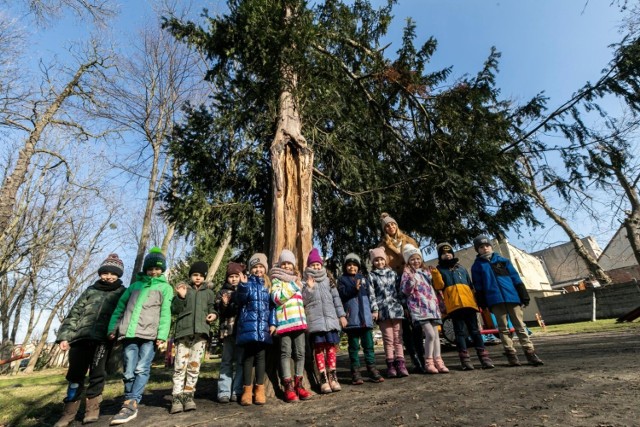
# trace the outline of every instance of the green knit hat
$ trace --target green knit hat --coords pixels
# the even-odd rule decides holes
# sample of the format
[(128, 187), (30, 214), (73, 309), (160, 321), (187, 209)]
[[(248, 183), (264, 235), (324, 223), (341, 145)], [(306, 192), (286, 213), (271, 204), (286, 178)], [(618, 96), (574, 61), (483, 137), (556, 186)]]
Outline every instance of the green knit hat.
[(164, 273), (166, 270), (166, 259), (160, 248), (154, 247), (150, 249), (149, 253), (145, 256), (143, 264), (143, 272), (145, 272), (149, 269), (155, 267), (159, 267)]

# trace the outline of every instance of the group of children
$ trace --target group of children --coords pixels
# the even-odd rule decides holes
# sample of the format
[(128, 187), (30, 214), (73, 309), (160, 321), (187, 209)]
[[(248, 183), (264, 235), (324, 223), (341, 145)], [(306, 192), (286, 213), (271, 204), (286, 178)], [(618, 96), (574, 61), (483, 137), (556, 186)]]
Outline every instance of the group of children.
[[(173, 314), (175, 318), (174, 344), (176, 348), (171, 413), (195, 410), (194, 393), (213, 322), (218, 320), (223, 349), (217, 399), (221, 404), (239, 400), (242, 406), (265, 404), (266, 351), (277, 334), (280, 354), (279, 373), (285, 401), (308, 400), (312, 395), (305, 387), (303, 377), (307, 336), (313, 352), (322, 394), (342, 390), (336, 372), (336, 354), (342, 330), (347, 336), (352, 385), (363, 384), (359, 352), (362, 347), (368, 376), (375, 384), (385, 381), (375, 364), (373, 332), (374, 322), (379, 325), (383, 338), (387, 378), (409, 376), (404, 356), (403, 325), (409, 324), (424, 335), (422, 369), (427, 374), (449, 373), (441, 356), (438, 326), (442, 323), (441, 294), (448, 317), (452, 317), (462, 370), (474, 369), (467, 348), (465, 326), (472, 341), (484, 370), (494, 367), (481, 337), (476, 316), (479, 308), (488, 308), (496, 315), (501, 338), (509, 365), (520, 365), (509, 332), (508, 317), (511, 321), (530, 364), (542, 365), (525, 330), (521, 307), (529, 302), (525, 287), (510, 262), (494, 253), (488, 237), (480, 236), (473, 241), (478, 255), (472, 269), (472, 279), (458, 262), (450, 243), (438, 244), (438, 267), (427, 267), (418, 248), (410, 243), (394, 244), (392, 257), (383, 245), (368, 251), (372, 270), (365, 275), (360, 257), (352, 252), (344, 258), (342, 276), (336, 281), (326, 269), (322, 258), (315, 247), (308, 255), (306, 266), (301, 275), (295, 255), (286, 249), (281, 252), (277, 265), (269, 270), (266, 254), (256, 253), (250, 257), (245, 276), (245, 266), (234, 262), (228, 263), (225, 282), (216, 295), (206, 280), (208, 265), (201, 261), (193, 263), (189, 271), (189, 283), (181, 282), (174, 289), (165, 278), (166, 259), (156, 247), (145, 257), (142, 271), (128, 288), (122, 287), (123, 264), (116, 254), (109, 255), (98, 270), (100, 279), (83, 293), (61, 325), (57, 340), (62, 350), (69, 350), (68, 388), (63, 413), (56, 427), (68, 426), (76, 417), (84, 389), (84, 377), (89, 370), (84, 424), (98, 420), (105, 378), (105, 363), (115, 343), (122, 343), (123, 362), (124, 404), (111, 421), (112, 425), (124, 424), (136, 417), (156, 349), (168, 339)], [(386, 233), (399, 231), (394, 220), (386, 214), (381, 222)], [(402, 266), (401, 275), (389, 264), (393, 256)]]

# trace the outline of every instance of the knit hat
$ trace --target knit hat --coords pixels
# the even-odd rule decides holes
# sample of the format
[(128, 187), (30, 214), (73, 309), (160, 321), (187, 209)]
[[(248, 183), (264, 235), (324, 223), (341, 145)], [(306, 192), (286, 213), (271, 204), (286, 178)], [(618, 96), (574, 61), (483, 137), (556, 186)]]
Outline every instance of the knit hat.
[(267, 269), (268, 271), (268, 264), (266, 255), (262, 253), (254, 253), (249, 260), (248, 265), (249, 270), (258, 264), (262, 264), (266, 271)]
[(374, 249), (370, 249), (369, 252), (371, 262), (372, 262), (377, 258), (384, 258), (386, 261), (387, 257), (385, 251), (383, 247), (378, 247)]
[(473, 241), (474, 248), (477, 252), (480, 246), (484, 244), (489, 244), (487, 245), (492, 246), (490, 239), (485, 235), (478, 235)]
[(233, 262), (229, 262), (227, 266), (226, 274), (226, 278), (227, 278), (231, 275), (239, 275), (244, 271), (245, 267), (245, 265), (240, 263)]
[(143, 272), (145, 272), (151, 268), (155, 267), (159, 267), (162, 272), (166, 271), (166, 259), (160, 248), (154, 246), (145, 257), (143, 263)]
[(206, 262), (202, 261), (197, 261), (191, 265), (189, 272), (189, 276), (190, 276), (194, 273), (199, 273), (204, 277), (206, 278), (208, 271), (208, 266)]
[(113, 253), (108, 255), (108, 257), (103, 261), (98, 270), (99, 275), (109, 272), (114, 274), (119, 277), (122, 277), (124, 272), (124, 266), (122, 261), (117, 254)]
[(452, 254), (452, 255), (456, 255), (451, 245), (447, 242), (443, 242), (437, 245), (437, 247), (438, 258), (440, 258), (441, 257), (443, 253), (448, 252)]
[(410, 258), (415, 254), (419, 255), (422, 260), (422, 255), (419, 249), (410, 244), (406, 244), (403, 249), (403, 257), (405, 261), (405, 263), (408, 263)]
[(295, 256), (292, 251), (291, 251), (287, 249), (283, 249), (278, 260), (278, 264), (280, 265), (285, 262), (291, 263), (295, 267), (297, 263), (296, 264), (296, 260)]
[(361, 265), (361, 260), (359, 256), (357, 254), (353, 253), (349, 253), (345, 258), (344, 263), (345, 265), (350, 262), (351, 262), (358, 265), (359, 268)]
[(397, 221), (393, 218), (387, 213), (386, 212), (381, 214), (381, 223), (383, 230), (388, 223), (395, 223), (397, 226)]
[(324, 264), (324, 262), (317, 248), (313, 248), (309, 254), (307, 260), (307, 266), (312, 265), (310, 264), (317, 263)]

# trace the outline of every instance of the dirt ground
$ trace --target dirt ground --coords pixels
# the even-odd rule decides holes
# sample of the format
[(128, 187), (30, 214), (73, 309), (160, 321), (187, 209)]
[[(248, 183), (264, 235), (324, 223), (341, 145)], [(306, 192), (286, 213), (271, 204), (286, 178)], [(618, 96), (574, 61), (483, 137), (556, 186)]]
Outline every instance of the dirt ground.
[[(532, 338), (545, 365), (541, 367), (508, 367), (500, 346), (489, 346), (497, 369), (489, 370), (460, 371), (456, 351), (445, 351), (444, 360), (451, 369), (451, 374), (427, 375), (414, 374), (406, 378), (386, 380), (382, 385), (368, 382), (360, 386), (349, 385), (348, 361), (344, 355), (339, 358), (339, 376), (344, 388), (341, 392), (327, 395), (314, 395), (310, 401), (289, 404), (272, 397), (265, 406), (242, 407), (237, 404), (220, 404), (212, 400), (216, 382), (202, 383), (196, 395), (197, 411), (169, 416), (170, 396), (160, 393), (145, 395), (137, 418), (126, 426), (288, 426), (292, 425), (315, 426), (421, 426), (636, 426), (640, 425), (640, 374), (638, 365), (640, 353), (640, 335), (631, 331), (574, 335), (536, 336)], [(95, 427), (107, 426), (111, 417), (119, 408), (120, 401), (104, 401), (102, 417)], [(377, 355), (381, 368), (384, 357), (380, 350)], [(56, 414), (52, 414), (51, 421), (55, 422)]]

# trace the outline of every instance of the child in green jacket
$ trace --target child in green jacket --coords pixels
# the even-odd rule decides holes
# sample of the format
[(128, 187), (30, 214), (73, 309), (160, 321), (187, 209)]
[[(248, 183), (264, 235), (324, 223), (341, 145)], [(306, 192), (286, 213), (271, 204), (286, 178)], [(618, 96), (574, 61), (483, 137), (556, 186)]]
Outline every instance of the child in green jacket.
[(62, 416), (54, 426), (65, 427), (74, 421), (80, 405), (86, 375), (89, 370), (89, 384), (86, 390), (86, 406), (83, 424), (98, 421), (106, 374), (106, 364), (113, 345), (107, 338), (109, 321), (121, 296), (125, 290), (120, 278), (123, 274), (123, 264), (117, 254), (110, 254), (98, 270), (99, 280), (85, 290), (74, 304), (60, 326), (56, 340), (61, 350), (68, 351), (69, 368), (65, 377), (69, 383)]
[(200, 370), (200, 366), (210, 335), (210, 324), (218, 318), (214, 308), (215, 294), (205, 281), (209, 266), (204, 261), (196, 261), (189, 270), (190, 284), (180, 282), (176, 288), (177, 295), (172, 302), (171, 308), (172, 314), (176, 315), (175, 334), (175, 341), (176, 349), (173, 382), (173, 402), (170, 410), (170, 414), (197, 409), (193, 397)]
[(111, 425), (123, 424), (137, 417), (137, 408), (150, 375), (150, 369), (155, 353), (156, 347), (167, 341), (171, 323), (171, 302), (173, 298), (173, 289), (163, 273), (166, 269), (166, 259), (159, 248), (153, 247), (144, 259), (142, 272), (137, 274), (137, 280), (128, 287), (121, 297), (109, 323), (110, 339), (116, 339), (116, 330), (123, 343), (123, 351), (124, 371), (123, 376), (125, 400), (121, 409), (111, 421)]

